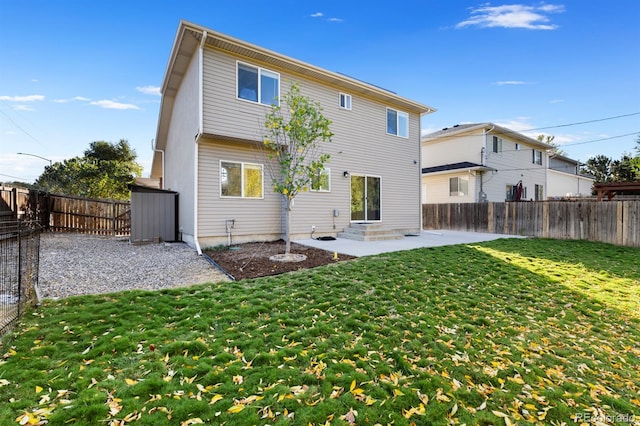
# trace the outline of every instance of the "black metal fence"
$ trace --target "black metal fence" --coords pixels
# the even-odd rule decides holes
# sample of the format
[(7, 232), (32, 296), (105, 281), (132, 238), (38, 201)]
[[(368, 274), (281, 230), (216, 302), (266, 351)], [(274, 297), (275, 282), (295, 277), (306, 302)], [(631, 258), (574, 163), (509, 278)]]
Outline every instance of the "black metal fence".
[(4, 334), (20, 317), (28, 307), (35, 305), (38, 299), (37, 294), (41, 226), (35, 222), (19, 221), (0, 221), (0, 336)]

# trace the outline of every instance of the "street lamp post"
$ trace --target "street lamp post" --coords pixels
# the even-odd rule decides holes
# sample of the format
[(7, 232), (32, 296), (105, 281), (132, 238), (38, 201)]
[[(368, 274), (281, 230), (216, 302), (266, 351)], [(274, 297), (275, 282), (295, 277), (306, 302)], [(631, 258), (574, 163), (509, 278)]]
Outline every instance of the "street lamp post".
[(19, 155), (23, 155), (35, 157), (48, 161), (50, 165), (51, 168), (52, 164), (52, 160), (38, 155), (27, 153), (18, 152), (17, 154)]

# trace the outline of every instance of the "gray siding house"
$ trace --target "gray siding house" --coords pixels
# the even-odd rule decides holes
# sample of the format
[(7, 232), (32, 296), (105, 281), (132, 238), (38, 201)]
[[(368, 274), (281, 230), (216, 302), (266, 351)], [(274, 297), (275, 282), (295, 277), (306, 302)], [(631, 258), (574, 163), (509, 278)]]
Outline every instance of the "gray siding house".
[(198, 249), (228, 242), (232, 238), (234, 243), (275, 240), (282, 237), (281, 196), (271, 191), (271, 180), (258, 146), (262, 143), (264, 118), (271, 105), (295, 83), (299, 84), (302, 94), (321, 103), (324, 115), (332, 121), (333, 141), (322, 148), (331, 156), (322, 185), (315, 190), (300, 194), (295, 200), (291, 225), (292, 238), (308, 238), (313, 226), (317, 235), (336, 235), (355, 223), (375, 223), (386, 229), (406, 234), (421, 230), (420, 175), (420, 116), (436, 110), (420, 103), (401, 97), (394, 93), (347, 76), (326, 70), (182, 20), (179, 26), (162, 86), (162, 97), (151, 176), (161, 180), (161, 188), (179, 192), (179, 230), (182, 240)]

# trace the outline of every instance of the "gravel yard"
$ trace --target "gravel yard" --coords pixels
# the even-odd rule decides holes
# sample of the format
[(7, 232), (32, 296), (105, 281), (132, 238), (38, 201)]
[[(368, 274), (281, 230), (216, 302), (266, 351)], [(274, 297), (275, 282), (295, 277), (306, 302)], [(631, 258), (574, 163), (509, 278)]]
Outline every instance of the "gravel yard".
[(131, 245), (126, 237), (106, 237), (75, 234), (61, 234), (43, 233), (41, 239), (39, 278), (39, 291), (42, 298), (61, 298), (76, 295), (95, 294), (137, 289), (146, 290), (157, 290), (201, 283), (225, 281), (229, 279), (226, 276), (184, 243), (166, 243), (139, 245)]

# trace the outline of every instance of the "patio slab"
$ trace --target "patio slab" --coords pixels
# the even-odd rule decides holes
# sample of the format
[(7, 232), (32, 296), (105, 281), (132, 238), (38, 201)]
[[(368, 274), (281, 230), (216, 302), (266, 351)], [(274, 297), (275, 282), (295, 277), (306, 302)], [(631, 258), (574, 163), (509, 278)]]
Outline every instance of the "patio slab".
[(398, 240), (370, 241), (359, 241), (341, 238), (334, 240), (327, 241), (312, 239), (305, 239), (295, 240), (295, 242), (304, 245), (323, 249), (329, 251), (347, 254), (358, 257), (379, 254), (389, 252), (415, 249), (416, 248), (475, 243), (503, 238), (526, 238), (521, 236), (489, 233), (481, 233), (445, 230), (428, 230), (414, 236), (406, 236), (402, 239)]

